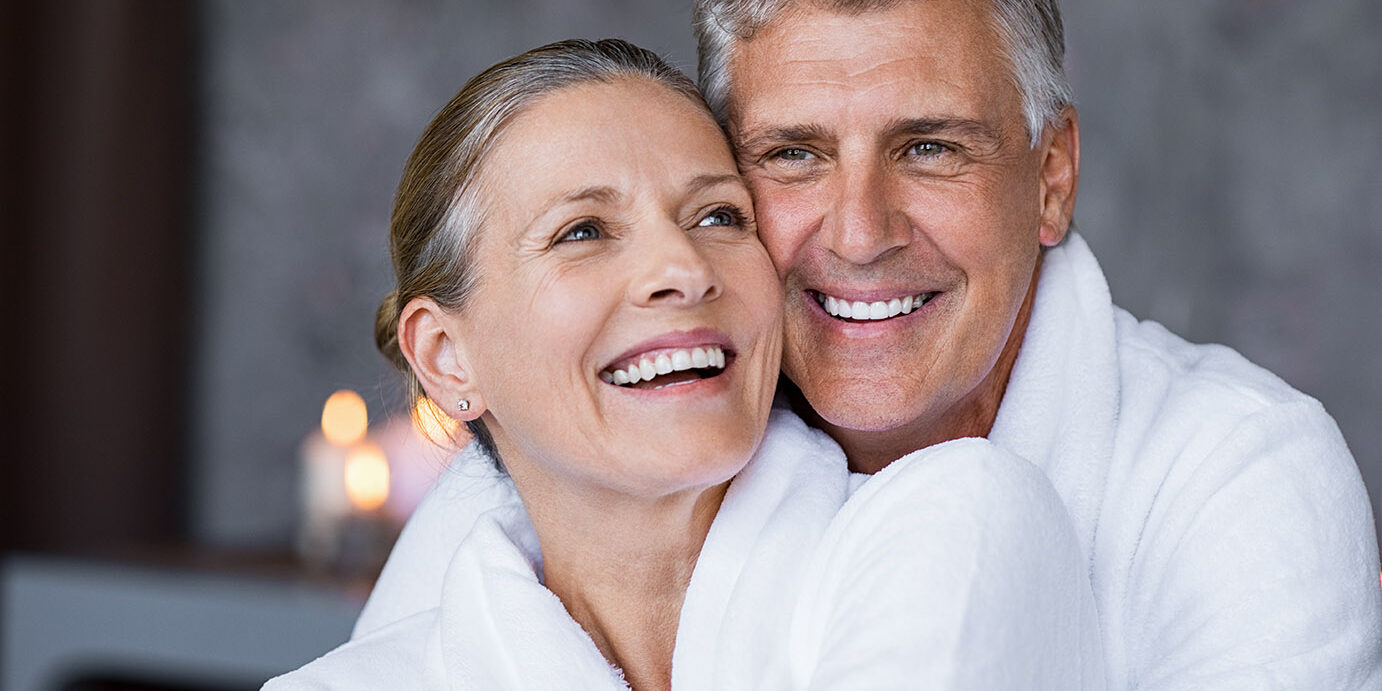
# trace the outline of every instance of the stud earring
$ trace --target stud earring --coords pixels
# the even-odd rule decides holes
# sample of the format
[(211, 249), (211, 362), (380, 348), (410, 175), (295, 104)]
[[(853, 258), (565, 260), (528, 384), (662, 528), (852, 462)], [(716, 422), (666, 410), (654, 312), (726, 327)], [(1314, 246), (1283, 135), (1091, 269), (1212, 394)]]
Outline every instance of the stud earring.
[(458, 403), (458, 407), (460, 411), (464, 412), (470, 410), (470, 402), (465, 399), (461, 399)]

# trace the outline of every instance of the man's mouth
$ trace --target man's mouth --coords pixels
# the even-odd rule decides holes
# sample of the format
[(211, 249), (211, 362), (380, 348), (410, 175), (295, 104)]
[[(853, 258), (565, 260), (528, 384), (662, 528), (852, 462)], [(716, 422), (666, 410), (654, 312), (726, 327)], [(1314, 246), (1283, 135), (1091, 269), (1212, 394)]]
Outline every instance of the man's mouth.
[(905, 296), (884, 301), (852, 301), (828, 295), (815, 291), (810, 291), (815, 299), (829, 315), (841, 320), (864, 321), (877, 321), (908, 314), (924, 305), (936, 296), (937, 292), (928, 292)]
[(598, 374), (605, 383), (620, 386), (643, 389), (657, 389), (701, 380), (720, 375), (726, 366), (726, 350), (717, 344), (699, 347), (660, 349), (646, 352), (613, 363)]

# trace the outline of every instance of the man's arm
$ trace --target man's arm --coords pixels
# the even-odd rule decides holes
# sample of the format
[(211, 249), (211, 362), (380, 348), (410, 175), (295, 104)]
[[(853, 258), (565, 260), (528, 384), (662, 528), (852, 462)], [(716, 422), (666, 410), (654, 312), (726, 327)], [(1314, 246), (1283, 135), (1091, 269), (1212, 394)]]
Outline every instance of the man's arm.
[(1154, 504), (1136, 553), (1126, 603), (1130, 682), (1139, 689), (1382, 689), (1382, 604), (1376, 539), (1368, 500), (1355, 464), (1333, 421), (1313, 399), (1275, 404), (1244, 419), (1194, 467), (1193, 474), (1176, 492), (1166, 492)]

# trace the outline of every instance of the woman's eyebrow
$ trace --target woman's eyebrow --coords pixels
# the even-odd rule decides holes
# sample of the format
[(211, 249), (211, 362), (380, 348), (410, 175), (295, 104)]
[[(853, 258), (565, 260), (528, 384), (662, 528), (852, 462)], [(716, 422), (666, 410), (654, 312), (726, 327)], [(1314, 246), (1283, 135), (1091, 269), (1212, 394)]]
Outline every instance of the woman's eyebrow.
[(622, 194), (615, 188), (603, 185), (585, 187), (565, 193), (546, 206), (548, 210), (564, 204), (591, 200), (606, 203), (613, 203), (622, 198)]
[(613, 187), (606, 185), (593, 185), (572, 190), (553, 198), (532, 215), (530, 220), (523, 227), (525, 233), (533, 231), (540, 221), (564, 206), (587, 201), (594, 201), (598, 203), (611, 205), (619, 203), (625, 197), (620, 191)]
[(722, 174), (705, 174), (699, 175), (693, 178), (687, 183), (686, 188), (687, 193), (693, 194), (714, 187), (730, 183), (737, 184), (741, 183), (742, 179), (737, 173), (726, 173)]

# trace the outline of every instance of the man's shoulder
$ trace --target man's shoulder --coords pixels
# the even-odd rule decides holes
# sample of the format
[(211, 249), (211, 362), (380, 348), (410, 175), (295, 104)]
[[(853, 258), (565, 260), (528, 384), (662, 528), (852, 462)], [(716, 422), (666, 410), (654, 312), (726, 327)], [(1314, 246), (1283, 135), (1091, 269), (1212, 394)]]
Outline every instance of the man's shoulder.
[(1147, 423), (1156, 418), (1174, 417), (1179, 425), (1198, 419), (1201, 425), (1220, 426), (1255, 415), (1270, 408), (1285, 406), (1324, 412), (1318, 401), (1293, 387), (1272, 372), (1250, 361), (1234, 349), (1224, 345), (1190, 343), (1155, 321), (1137, 319), (1125, 311), (1115, 307), (1115, 326), (1120, 374), (1123, 415), (1142, 415)]
[(1120, 309), (1115, 312), (1120, 377), (1118, 415), (1112, 474), (1123, 478), (1123, 487), (1141, 489), (1161, 501), (1184, 501), (1192, 495), (1206, 501), (1229, 486), (1268, 476), (1281, 486), (1316, 486), (1324, 495), (1342, 486), (1361, 486), (1357, 467), (1335, 422), (1319, 402), (1224, 345), (1189, 343), (1153, 321), (1139, 321)]
[(1098, 531), (1094, 579), (1104, 601), (1120, 603), (1109, 616), (1130, 675), (1150, 687), (1176, 679), (1195, 687), (1205, 680), (1237, 679), (1254, 687), (1284, 680), (1293, 688), (1354, 688), (1377, 667), (1377, 551), (1369, 502), (1356, 465), (1338, 429), (1320, 403), (1226, 346), (1191, 344), (1153, 322), (1140, 322), (1118, 309), (1115, 314), (1120, 377), (1117, 431)]

